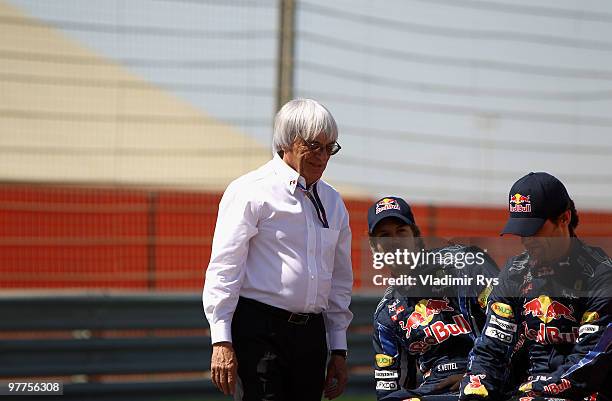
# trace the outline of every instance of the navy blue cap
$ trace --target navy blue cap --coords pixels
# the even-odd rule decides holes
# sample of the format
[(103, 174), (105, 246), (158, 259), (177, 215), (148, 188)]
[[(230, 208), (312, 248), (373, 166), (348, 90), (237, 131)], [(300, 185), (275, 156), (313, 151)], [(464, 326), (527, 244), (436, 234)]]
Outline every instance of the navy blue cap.
[(570, 201), (569, 195), (564, 185), (556, 177), (544, 172), (531, 172), (514, 183), (509, 194), (509, 218), (501, 234), (512, 234), (522, 236), (532, 236), (540, 229), (547, 219), (555, 218), (568, 209)]
[(388, 196), (377, 201), (368, 209), (368, 229), (370, 234), (372, 234), (376, 225), (383, 219), (389, 217), (395, 217), (408, 224), (414, 225), (416, 223), (410, 207), (406, 201), (398, 197)]

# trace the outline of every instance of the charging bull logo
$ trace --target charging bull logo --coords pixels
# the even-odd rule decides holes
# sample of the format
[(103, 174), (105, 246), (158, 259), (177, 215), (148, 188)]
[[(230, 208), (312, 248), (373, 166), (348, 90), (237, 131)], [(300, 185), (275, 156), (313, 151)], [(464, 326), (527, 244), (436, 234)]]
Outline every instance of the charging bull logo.
[(531, 204), (529, 195), (525, 196), (519, 193), (515, 193), (517, 194), (510, 195), (509, 204), (510, 202), (509, 209), (510, 212), (516, 212), (527, 213), (531, 212)]
[(407, 320), (399, 322), (401, 329), (407, 331), (406, 337), (409, 338), (411, 330), (418, 328), (420, 326), (427, 326), (432, 320), (434, 316), (444, 311), (455, 311), (449, 304), (448, 299), (422, 299), (415, 305), (414, 310), (409, 316)]
[(526, 302), (523, 306), (523, 316), (531, 315), (539, 318), (542, 322), (547, 323), (563, 317), (571, 321), (576, 322), (576, 318), (573, 316), (574, 310), (572, 306), (566, 306), (556, 301), (545, 295), (543, 295)]
[(377, 203), (376, 208), (376, 214), (378, 214), (386, 210), (392, 210), (390, 209), (400, 210), (400, 206), (399, 205), (395, 199), (387, 198), (383, 199)]

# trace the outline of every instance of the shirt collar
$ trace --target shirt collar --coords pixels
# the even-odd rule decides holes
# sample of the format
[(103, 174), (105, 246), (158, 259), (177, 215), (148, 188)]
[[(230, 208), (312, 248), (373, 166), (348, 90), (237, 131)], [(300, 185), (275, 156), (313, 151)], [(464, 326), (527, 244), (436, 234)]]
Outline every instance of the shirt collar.
[(275, 154), (272, 163), (275, 172), (287, 186), (291, 194), (294, 194), (297, 187), (298, 181), (306, 189), (306, 183), (304, 178), (296, 171), (292, 168), (277, 154)]

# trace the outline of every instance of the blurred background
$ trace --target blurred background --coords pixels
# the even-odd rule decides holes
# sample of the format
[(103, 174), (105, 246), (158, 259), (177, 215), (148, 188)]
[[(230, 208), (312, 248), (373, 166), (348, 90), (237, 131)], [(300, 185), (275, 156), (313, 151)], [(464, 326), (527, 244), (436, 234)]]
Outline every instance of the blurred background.
[[(40, 299), (33, 313), (56, 297), (114, 293), (196, 299), (203, 284), (220, 196), (230, 181), (271, 159), (272, 119), (280, 104), (293, 97), (313, 97), (326, 105), (338, 120), (342, 150), (329, 163), (325, 178), (340, 191), (349, 209), (354, 238), (355, 294), (372, 293), (363, 259), (365, 254), (366, 210), (373, 200), (384, 195), (403, 195), (412, 205), (424, 235), (447, 237), (495, 237), (505, 221), (508, 191), (514, 181), (530, 171), (548, 171), (564, 181), (582, 216), (578, 235), (603, 237), (612, 234), (611, 111), (612, 97), (612, 3), (602, 0), (483, 1), (479, 0), (338, 1), (306, 0), (116, 0), (99, 2), (76, 0), (0, 0), (0, 284), (8, 311), (17, 299)], [(124, 336), (95, 325), (95, 318), (88, 325), (54, 327), (60, 338)], [(21, 339), (43, 336), (25, 328), (34, 315), (22, 315), (23, 325), (6, 323), (7, 337)], [(76, 382), (111, 381), (107, 370), (63, 376)], [(80, 303), (81, 298), (66, 299), (67, 305)], [(40, 324), (45, 335), (53, 328)]]

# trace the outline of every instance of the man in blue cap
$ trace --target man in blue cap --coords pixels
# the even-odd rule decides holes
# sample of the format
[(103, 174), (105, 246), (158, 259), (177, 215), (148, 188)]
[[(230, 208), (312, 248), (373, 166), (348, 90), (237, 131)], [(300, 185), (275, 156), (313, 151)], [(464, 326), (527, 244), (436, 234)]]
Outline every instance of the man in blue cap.
[[(387, 288), (374, 316), (373, 346), (374, 350), (374, 371), (377, 399), (387, 401), (401, 400), (418, 397), (422, 400), (457, 400), (459, 383), (466, 369), (468, 354), (484, 321), (487, 290), (486, 286), (475, 284), (460, 289), (426, 285), (414, 286), (394, 285)], [(375, 202), (368, 211), (368, 227), (371, 247), (374, 254), (404, 249), (411, 252), (425, 252), (423, 240), (410, 207), (402, 198), (388, 196)], [(497, 277), (498, 267), (480, 248), (448, 244), (443, 247), (426, 251), (434, 255), (438, 254), (459, 261), (469, 254), (475, 255), (480, 253), (482, 258), (469, 263), (452, 263), (448, 264), (419, 262), (413, 269), (405, 265), (385, 264), (395, 279), (404, 275), (437, 277), (446, 276), (483, 276), (489, 278)], [(417, 386), (416, 375), (417, 368), (423, 377), (422, 383)]]
[(518, 179), (509, 192), (509, 220), (501, 233), (520, 236), (525, 252), (509, 259), (500, 275), (499, 285), (495, 287), (488, 300), (487, 317), (485, 326), (470, 355), (468, 371), (461, 384), (460, 400), (502, 400), (502, 389), (510, 371), (509, 363), (514, 352), (522, 348), (530, 355), (526, 380), (515, 388), (516, 400), (610, 400), (610, 367), (612, 360), (612, 260), (599, 248), (589, 246), (578, 239), (575, 232), (579, 221), (575, 206), (564, 185), (552, 175), (538, 171)]

